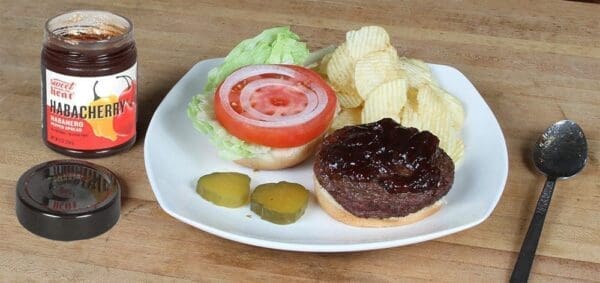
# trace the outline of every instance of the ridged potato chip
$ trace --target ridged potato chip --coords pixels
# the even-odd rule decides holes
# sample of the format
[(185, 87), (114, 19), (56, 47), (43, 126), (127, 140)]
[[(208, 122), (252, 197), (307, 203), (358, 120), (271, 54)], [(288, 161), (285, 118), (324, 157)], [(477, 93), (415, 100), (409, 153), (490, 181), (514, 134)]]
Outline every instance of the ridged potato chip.
[(329, 79), (334, 86), (339, 89), (347, 86), (351, 82), (354, 68), (354, 64), (350, 56), (347, 48), (345, 43), (335, 49), (327, 63), (326, 68), (327, 74)]
[(403, 57), (398, 59), (398, 63), (400, 68), (404, 70), (407, 74), (408, 82), (410, 87), (416, 88), (422, 85), (429, 84), (438, 85), (433, 79), (433, 77), (429, 68), (423, 61)]
[(454, 140), (446, 141), (444, 147), (447, 154), (451, 157), (454, 162), (456, 167), (459, 165), (462, 160), (464, 153), (464, 144), (462, 140), (458, 138)]
[(445, 106), (449, 109), (447, 111), (452, 117), (453, 127), (457, 130), (461, 129), (463, 125), (465, 116), (464, 110), (461, 102), (457, 98), (450, 94), (446, 91), (438, 86), (431, 86), (434, 92), (436, 92), (440, 98), (444, 101)]
[(401, 122), (404, 126), (411, 127), (420, 128), (420, 120), (418, 114), (418, 103), (417, 98), (418, 90), (415, 88), (409, 87), (407, 93), (407, 99), (403, 108), (400, 113), (399, 117)]
[(446, 100), (429, 85), (421, 85), (416, 93), (413, 88), (409, 89), (408, 100), (400, 114), (400, 121), (404, 126), (417, 128), (422, 131), (425, 130), (429, 131), (436, 135), (440, 141), (440, 147), (452, 158), (455, 163), (459, 161), (463, 154), (464, 150), (464, 146), (460, 138), (460, 127), (456, 128), (457, 124), (462, 123), (457, 117), (462, 116), (462, 107), (460, 113), (455, 113), (456, 109), (448, 108)]
[(374, 89), (368, 96), (364, 103), (362, 111), (362, 123), (368, 123), (375, 122), (383, 118), (389, 117), (399, 122), (399, 115), (406, 101), (407, 83), (405, 79), (399, 78), (381, 84)]
[(391, 48), (383, 50), (372, 52), (359, 59), (356, 63), (354, 74), (354, 81), (357, 92), (363, 99), (367, 99), (367, 96), (370, 92), (383, 83), (398, 78), (402, 78), (406, 77), (406, 73), (397, 63), (398, 57), (395, 49)]
[(350, 31), (346, 33), (346, 42), (349, 53), (354, 60), (357, 60), (369, 53), (385, 49), (391, 47), (389, 35), (387, 33), (382, 27), (376, 26), (366, 26), (356, 30)]
[(464, 121), (464, 111), (459, 100), (440, 87), (434, 79), (432, 74), (427, 64), (420, 60), (406, 58), (403, 57), (398, 60), (401, 68), (407, 72), (408, 83), (410, 88), (417, 88), (424, 85), (427, 85), (431, 87), (431, 91), (435, 92), (439, 98), (443, 100), (453, 121), (452, 127), (458, 130), (461, 128)]
[(430, 74), (431, 74), (431, 72), (428, 66), (424, 61), (417, 59), (410, 58), (412, 59), (407, 59), (414, 65), (420, 68)]
[(337, 92), (337, 97), (341, 105), (345, 108), (354, 108), (359, 106), (363, 103), (363, 99), (355, 92), (352, 91), (346, 92), (342, 90)]
[(314, 71), (315, 71), (320, 74), (320, 75), (326, 79), (328, 79), (327, 72), (327, 66), (329, 62), (331, 59), (333, 52), (325, 55), (314, 69)]
[(332, 54), (331, 58), (328, 62), (326, 68), (327, 75), (332, 85), (336, 90), (338, 95), (338, 99), (342, 107), (347, 108), (353, 108), (362, 104), (362, 98), (357, 93), (355, 88), (353, 79), (355, 63), (351, 57), (345, 43), (336, 48), (336, 49)]
[(330, 126), (330, 131), (333, 131), (349, 125), (356, 125), (361, 123), (361, 114), (362, 110), (361, 106), (356, 108), (343, 108), (334, 119), (331, 128)]

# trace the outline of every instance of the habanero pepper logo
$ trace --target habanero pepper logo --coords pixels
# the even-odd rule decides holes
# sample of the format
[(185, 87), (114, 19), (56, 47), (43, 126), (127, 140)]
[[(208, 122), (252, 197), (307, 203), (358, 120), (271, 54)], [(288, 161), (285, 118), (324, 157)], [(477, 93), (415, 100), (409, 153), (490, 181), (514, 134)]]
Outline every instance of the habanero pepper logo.
[[(66, 82), (56, 79), (51, 80), (50, 96), (61, 99), (57, 100), (51, 98), (48, 105), (50, 126), (56, 129), (76, 134), (82, 138), (93, 135), (104, 140), (90, 140), (78, 142), (83, 144), (90, 143), (96, 144), (100, 143), (104, 144), (109, 143), (119, 144), (128, 140), (135, 134), (136, 112), (136, 96), (137, 88), (136, 81), (127, 75), (119, 75), (112, 79), (97, 81), (90, 87), (94, 97), (86, 106), (74, 103), (68, 103), (77, 95), (74, 91), (75, 83)], [(120, 92), (113, 89), (122, 89)], [(100, 83), (103, 87), (98, 87)]]
[[(93, 86), (94, 96), (94, 101), (88, 107), (91, 109), (97, 108), (97, 116), (88, 115), (85, 119), (91, 126), (95, 135), (99, 137), (103, 137), (115, 142), (119, 136), (131, 136), (135, 130), (135, 98), (136, 86), (135, 82), (131, 77), (123, 75), (115, 78), (127, 80), (127, 88), (118, 95), (112, 94), (103, 97), (99, 97), (96, 88), (98, 81)], [(88, 114), (93, 111), (88, 110)]]

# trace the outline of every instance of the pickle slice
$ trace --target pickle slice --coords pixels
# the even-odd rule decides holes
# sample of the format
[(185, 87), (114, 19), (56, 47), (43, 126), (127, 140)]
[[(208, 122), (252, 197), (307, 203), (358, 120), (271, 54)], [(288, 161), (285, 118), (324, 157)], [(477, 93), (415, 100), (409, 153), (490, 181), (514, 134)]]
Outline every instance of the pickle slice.
[(244, 205), (248, 202), (250, 187), (250, 178), (245, 174), (233, 172), (216, 172), (200, 177), (197, 183), (196, 190), (198, 194), (206, 200), (211, 202), (217, 205), (232, 208), (236, 208)]
[(304, 213), (308, 203), (309, 193), (303, 186), (299, 184), (282, 181), (278, 183), (268, 183), (260, 185), (252, 192), (251, 199), (251, 210), (257, 214), (263, 219), (276, 224), (288, 224), (296, 222)]

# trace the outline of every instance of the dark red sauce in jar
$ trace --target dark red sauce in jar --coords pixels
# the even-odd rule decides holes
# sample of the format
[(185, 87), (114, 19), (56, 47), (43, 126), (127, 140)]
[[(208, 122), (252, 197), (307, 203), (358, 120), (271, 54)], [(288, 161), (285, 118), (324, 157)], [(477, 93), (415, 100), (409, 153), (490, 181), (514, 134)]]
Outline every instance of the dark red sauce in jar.
[(49, 19), (45, 26), (45, 35), (41, 57), (42, 97), (42, 134), (44, 142), (48, 147), (63, 154), (76, 157), (91, 158), (111, 155), (131, 148), (136, 141), (137, 99), (137, 53), (133, 33), (133, 25), (128, 19), (110, 12), (86, 10), (69, 12)]

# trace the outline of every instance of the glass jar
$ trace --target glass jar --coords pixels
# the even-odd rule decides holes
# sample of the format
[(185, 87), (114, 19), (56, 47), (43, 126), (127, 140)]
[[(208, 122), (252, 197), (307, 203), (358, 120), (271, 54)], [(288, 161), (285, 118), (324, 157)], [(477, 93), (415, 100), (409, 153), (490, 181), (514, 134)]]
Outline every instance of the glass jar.
[(45, 23), (45, 33), (41, 57), (42, 101), (42, 134), (44, 142), (49, 148), (63, 154), (76, 157), (90, 158), (108, 156), (131, 148), (136, 139), (137, 105), (137, 53), (133, 33), (133, 24), (126, 18), (106, 11), (81, 10), (68, 12), (51, 18)]

